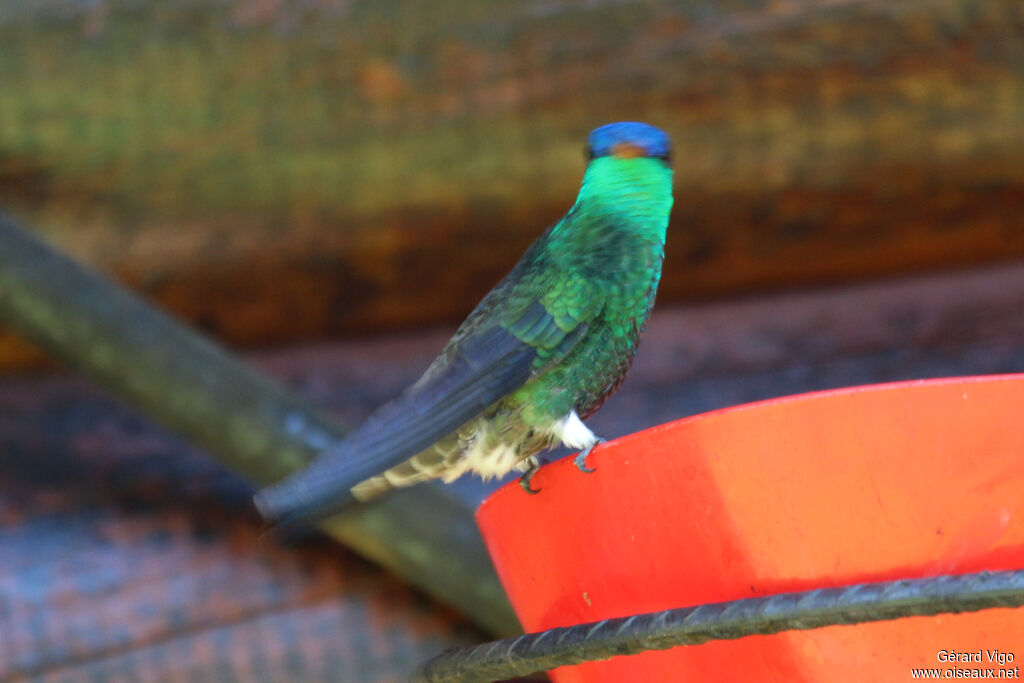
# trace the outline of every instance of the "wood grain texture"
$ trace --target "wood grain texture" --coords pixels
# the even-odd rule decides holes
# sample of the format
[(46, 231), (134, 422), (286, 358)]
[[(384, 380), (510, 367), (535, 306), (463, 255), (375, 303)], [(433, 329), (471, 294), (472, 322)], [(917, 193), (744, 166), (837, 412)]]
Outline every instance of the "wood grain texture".
[[(0, 0), (0, 200), (43, 228), (48, 238), (232, 344), (253, 346), (459, 320), (514, 262), (526, 245), (571, 204), (582, 169), (580, 143), (589, 128), (613, 119), (644, 119), (668, 129), (676, 143), (677, 195), (661, 297), (666, 302), (800, 283), (833, 282), (922, 268), (986, 262), (1024, 254), (1018, 215), (1024, 192), (1024, 10), (1016, 0), (815, 1), (566, 3), (374, 2), (173, 2), (21, 3)], [(6, 341), (0, 348), (0, 364), (23, 365), (30, 357)]]

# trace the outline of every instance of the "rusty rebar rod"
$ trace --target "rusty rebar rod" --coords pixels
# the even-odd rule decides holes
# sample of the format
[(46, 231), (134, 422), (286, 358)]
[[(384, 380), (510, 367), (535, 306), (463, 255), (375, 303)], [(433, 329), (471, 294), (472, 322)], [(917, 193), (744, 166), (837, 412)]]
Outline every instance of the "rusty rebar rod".
[(616, 656), (755, 635), (895, 619), (905, 617), (967, 612), (1000, 607), (1009, 608), (1024, 606), (1024, 570), (1015, 570), (870, 583), (723, 602), (600, 621), (519, 636), (469, 648), (448, 651), (425, 663), (411, 677), (417, 683), (466, 683), (492, 681), (589, 661), (604, 660)]

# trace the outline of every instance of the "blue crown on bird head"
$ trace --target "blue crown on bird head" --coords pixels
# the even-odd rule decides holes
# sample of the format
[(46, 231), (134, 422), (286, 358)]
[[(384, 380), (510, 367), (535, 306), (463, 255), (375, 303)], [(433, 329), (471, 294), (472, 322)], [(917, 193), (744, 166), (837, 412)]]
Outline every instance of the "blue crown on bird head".
[(622, 158), (643, 157), (658, 158), (669, 162), (671, 155), (671, 146), (669, 136), (658, 128), (641, 122), (618, 122), (599, 127), (592, 131), (588, 139), (587, 154), (589, 159), (607, 156), (614, 156)]

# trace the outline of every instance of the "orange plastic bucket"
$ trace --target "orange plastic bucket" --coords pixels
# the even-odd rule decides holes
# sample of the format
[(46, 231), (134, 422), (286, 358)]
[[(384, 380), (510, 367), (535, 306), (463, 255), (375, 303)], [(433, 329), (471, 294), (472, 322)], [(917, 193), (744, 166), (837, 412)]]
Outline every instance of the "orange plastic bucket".
[[(897, 383), (801, 395), (712, 412), (646, 430), (596, 448), (588, 461), (597, 472), (583, 475), (567, 459), (542, 468), (533, 481), (542, 493), (528, 496), (515, 482), (494, 493), (478, 510), (477, 519), (503, 583), (527, 632), (677, 607), (846, 584), (983, 570), (1024, 568), (1024, 374)], [(955, 669), (993, 669), (996, 677), (1011, 675), (1024, 659), (1024, 610), (995, 609), (970, 614), (923, 617), (721, 641), (556, 669), (554, 681), (881, 681), (914, 679), (913, 670), (937, 669), (939, 677), (972, 677)]]

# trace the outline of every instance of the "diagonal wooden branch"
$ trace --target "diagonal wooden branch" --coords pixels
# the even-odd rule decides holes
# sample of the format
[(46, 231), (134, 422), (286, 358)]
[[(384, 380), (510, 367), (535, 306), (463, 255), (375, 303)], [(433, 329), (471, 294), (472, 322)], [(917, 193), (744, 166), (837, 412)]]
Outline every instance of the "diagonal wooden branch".
[[(338, 422), (254, 370), (211, 341), (190, 330), (125, 289), (55, 251), (0, 212), (0, 318), (7, 325), (168, 428), (201, 446), (226, 466), (260, 485), (271, 482), (308, 462), (315, 453), (342, 437), (345, 430)], [(327, 521), (325, 529), (347, 545), (443, 601), (452, 604), (494, 633), (507, 634), (520, 631), (473, 522), (471, 509), (440, 489), (417, 487)]]

